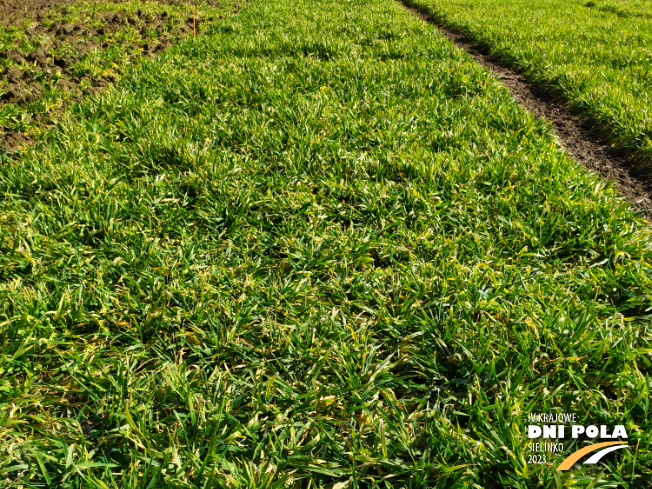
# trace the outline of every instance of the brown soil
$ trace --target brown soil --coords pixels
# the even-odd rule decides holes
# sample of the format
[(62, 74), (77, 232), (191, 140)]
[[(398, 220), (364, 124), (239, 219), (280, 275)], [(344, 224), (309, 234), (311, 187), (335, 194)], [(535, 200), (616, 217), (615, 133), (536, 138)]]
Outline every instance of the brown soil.
[[(13, 104), (20, 107), (27, 121), (39, 125), (48, 124), (57, 118), (64, 105), (81, 100), (115, 81), (126, 64), (144, 56), (154, 56), (167, 48), (183, 36), (192, 35), (193, 29), (192, 13), (188, 18), (172, 18), (167, 12), (159, 13), (101, 11), (91, 15), (102, 23), (100, 27), (88, 28), (82, 22), (63, 25), (56, 20), (69, 13), (66, 8), (80, 0), (0, 0), (0, 25), (23, 28), (27, 37), (40, 47), (33, 52), (23, 52), (15, 48), (0, 51), (0, 66), (6, 66), (0, 80), (0, 105)], [(116, 41), (110, 35), (126, 28), (133, 28), (140, 35), (140, 39), (127, 46), (128, 58), (120, 59), (119, 66), (113, 66), (108, 74), (97, 77), (89, 75), (79, 75), (79, 70), (75, 70), (76, 63), (94, 51), (106, 50)], [(24, 129), (13, 127), (2, 127), (0, 149), (12, 154), (33, 141)], [(47, 87), (55, 87), (62, 95), (56, 108), (46, 114), (30, 112), (30, 104), (37, 101)], [(187, 4), (186, 0), (157, 0), (163, 4)], [(201, 34), (202, 18), (197, 18), (197, 32)], [(209, 5), (218, 5), (218, 0), (203, 3)], [(112, 0), (116, 5), (127, 0)], [(210, 17), (206, 21), (215, 20)]]
[(640, 173), (639, 167), (624, 153), (612, 147), (591, 124), (591, 122), (571, 112), (567, 104), (557, 96), (544, 87), (528, 82), (521, 73), (490, 58), (480, 46), (463, 34), (443, 25), (429, 14), (427, 10), (406, 0), (400, 0), (405, 7), (427, 22), (434, 25), (449, 39), (466, 52), (476, 61), (491, 71), (508, 88), (522, 107), (532, 112), (538, 117), (552, 123), (556, 135), (562, 147), (568, 155), (605, 179), (613, 181), (625, 199), (647, 219), (648, 223), (652, 223), (652, 181)]
[[(6, 26), (19, 24), (26, 19), (34, 19), (44, 11), (55, 9), (77, 3), (81, 0), (0, 0), (0, 25)], [(177, 5), (189, 2), (186, 0), (159, 0), (159, 3)], [(128, 0), (114, 0), (114, 3), (122, 3)], [(219, 1), (207, 2), (207, 3), (217, 5)]]
[(0, 0), (0, 24), (4, 26), (15, 25), (21, 22), (27, 18), (34, 18), (40, 12), (47, 9), (51, 9), (76, 3), (79, 0)]

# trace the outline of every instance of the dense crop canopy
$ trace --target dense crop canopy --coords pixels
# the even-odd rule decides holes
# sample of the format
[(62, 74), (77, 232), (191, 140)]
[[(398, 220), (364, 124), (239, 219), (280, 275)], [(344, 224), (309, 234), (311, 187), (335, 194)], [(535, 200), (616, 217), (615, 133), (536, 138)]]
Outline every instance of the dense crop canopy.
[(539, 481), (589, 484), (601, 471), (591, 467), (557, 476), (551, 466), (526, 464), (524, 423), (528, 411), (547, 412), (557, 407), (604, 424), (624, 424), (637, 450), (625, 451), (610, 466), (609, 477), (628, 481), (650, 479), (649, 410), (651, 259), (648, 228), (610, 188), (561, 153), (548, 125), (522, 110), (498, 82), (432, 28), (394, 1), (260, 0), (213, 27), (207, 36), (187, 40), (156, 59), (131, 68), (117, 86), (76, 106), (19, 163), (0, 166), (0, 475), (11, 487), (281, 487), (287, 482), (302, 487), (448, 487), (453, 483), (479, 487), (536, 487)]

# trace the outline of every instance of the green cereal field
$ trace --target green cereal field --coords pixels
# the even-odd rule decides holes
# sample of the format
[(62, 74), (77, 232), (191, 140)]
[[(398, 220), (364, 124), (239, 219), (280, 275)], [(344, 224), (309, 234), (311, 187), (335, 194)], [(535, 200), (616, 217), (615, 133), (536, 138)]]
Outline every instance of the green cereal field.
[[(643, 488), (652, 485), (650, 397), (652, 368), (652, 245), (649, 223), (622, 197), (616, 185), (589, 172), (562, 151), (550, 125), (520, 106), (498, 79), (397, 0), (261, 0), (198, 3), (194, 23), (191, 2), (69, 2), (47, 4), (44, 16), (1, 29), (3, 74), (0, 119), (7, 142), (0, 159), (0, 488), (226, 488), (384, 489), (395, 488)], [(569, 105), (595, 121), (612, 144), (630, 148), (640, 164), (650, 158), (652, 3), (639, 0), (611, 2), (412, 0), (446, 24), (463, 30), (536, 81), (558, 89)], [(578, 462), (566, 471), (558, 467), (575, 450), (612, 439), (599, 435), (557, 440), (530, 437), (532, 413), (568, 413), (581, 426), (623, 426), (627, 445), (593, 464)], [(564, 448), (533, 451), (532, 443), (563, 443)], [(39, 49), (45, 62), (28, 60)]]

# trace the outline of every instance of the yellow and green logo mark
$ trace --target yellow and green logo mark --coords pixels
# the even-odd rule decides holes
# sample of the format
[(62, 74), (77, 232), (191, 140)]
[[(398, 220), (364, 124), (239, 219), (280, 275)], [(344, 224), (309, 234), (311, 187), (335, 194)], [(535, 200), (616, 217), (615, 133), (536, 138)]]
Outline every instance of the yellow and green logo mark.
[(616, 441), (614, 442), (606, 442), (594, 444), (583, 448), (576, 451), (567, 457), (557, 468), (558, 471), (565, 471), (569, 469), (584, 456), (597, 450), (600, 450), (583, 463), (586, 464), (595, 464), (604, 456), (611, 452), (619, 449), (629, 447), (627, 442)]

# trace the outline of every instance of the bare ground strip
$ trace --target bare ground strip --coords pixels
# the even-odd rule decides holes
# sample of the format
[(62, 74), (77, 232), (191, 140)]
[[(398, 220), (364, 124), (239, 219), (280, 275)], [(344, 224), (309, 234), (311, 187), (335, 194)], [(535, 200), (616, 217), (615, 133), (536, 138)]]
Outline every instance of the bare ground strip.
[(424, 8), (414, 4), (408, 0), (400, 0), (403, 5), (422, 19), (438, 28), (442, 33), (458, 47), (464, 50), (477, 62), (492, 72), (511, 92), (520, 105), (542, 119), (549, 121), (553, 126), (554, 132), (562, 147), (568, 155), (605, 179), (613, 181), (623, 196), (635, 209), (639, 210), (648, 222), (652, 222), (652, 181), (641, 174), (636, 164), (624, 154), (611, 146), (593, 128), (590, 122), (571, 112), (566, 104), (544, 87), (528, 82), (521, 73), (503, 64), (498, 63), (484, 52), (483, 48), (463, 34), (441, 23)]

